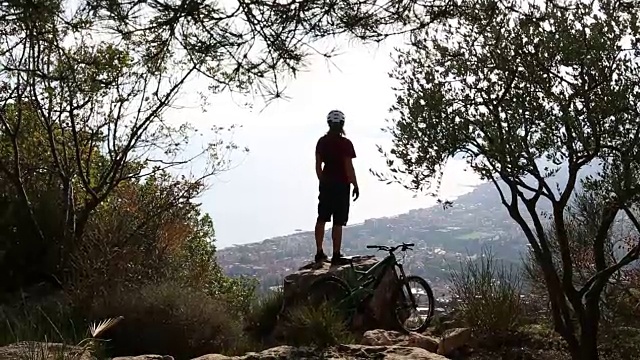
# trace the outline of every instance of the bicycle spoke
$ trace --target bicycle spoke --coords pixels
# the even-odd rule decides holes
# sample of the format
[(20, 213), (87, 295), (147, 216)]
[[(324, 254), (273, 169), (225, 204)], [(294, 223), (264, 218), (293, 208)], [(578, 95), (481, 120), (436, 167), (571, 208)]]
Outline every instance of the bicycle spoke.
[[(402, 326), (405, 330), (412, 331), (421, 331), (425, 330), (433, 315), (434, 301), (431, 291), (427, 284), (423, 279), (413, 276), (407, 277), (407, 284), (403, 285), (402, 290), (403, 298), (395, 314), (403, 314), (404, 322), (401, 318), (397, 319), (402, 322)], [(410, 288), (411, 294), (408, 293), (406, 285)]]

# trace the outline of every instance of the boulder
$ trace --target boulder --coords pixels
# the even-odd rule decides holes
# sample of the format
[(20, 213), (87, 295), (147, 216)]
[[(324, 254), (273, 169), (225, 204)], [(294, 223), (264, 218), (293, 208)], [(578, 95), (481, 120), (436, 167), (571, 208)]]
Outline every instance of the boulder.
[(27, 359), (50, 360), (64, 359), (85, 360), (96, 360), (88, 351), (80, 347), (72, 346), (59, 343), (49, 343), (26, 341), (8, 345), (0, 348), (0, 359), (5, 360), (20, 360)]
[(311, 284), (320, 277), (331, 275), (337, 276), (344, 279), (349, 278), (347, 274), (351, 269), (350, 262), (354, 268), (360, 271), (365, 271), (380, 261), (371, 255), (369, 256), (355, 256), (347, 258), (349, 262), (339, 265), (332, 265), (328, 262), (318, 263), (310, 263), (301, 267), (297, 271), (290, 274), (285, 277), (283, 283), (283, 290), (285, 301), (288, 300), (294, 301), (302, 296), (306, 295), (306, 291)]
[(437, 353), (443, 355), (447, 355), (451, 354), (455, 351), (469, 344), (471, 340), (471, 329), (467, 328), (456, 328), (448, 331), (444, 333), (440, 341), (437, 349)]
[[(310, 286), (317, 278), (334, 275), (341, 278), (351, 285), (355, 277), (351, 267), (364, 272), (380, 261), (373, 256), (353, 256), (346, 259), (345, 264), (333, 265), (327, 262), (318, 264), (312, 263), (304, 266), (284, 278), (283, 289), (284, 298), (283, 313), (289, 308), (308, 296)], [(365, 303), (362, 312), (353, 319), (352, 327), (357, 330), (365, 331), (372, 329), (382, 329), (397, 330), (397, 323), (394, 312), (388, 310), (394, 308), (394, 300), (399, 293), (399, 282), (394, 269), (390, 268), (383, 275), (382, 280), (372, 296)], [(405, 321), (409, 314), (402, 314), (401, 319)]]
[(390, 331), (378, 329), (365, 332), (361, 341), (362, 345), (380, 346), (388, 346), (392, 345), (412, 347), (418, 347), (434, 353), (437, 351), (439, 344), (439, 340), (435, 338), (417, 333), (414, 332), (406, 334), (395, 331)]
[(175, 359), (171, 356), (165, 355), (140, 355), (136, 356), (131, 356), (117, 357), (110, 359), (113, 360), (173, 360)]
[(339, 345), (325, 349), (320, 349), (303, 347), (297, 348), (289, 346), (281, 346), (273, 348), (257, 353), (249, 353), (243, 356), (230, 357), (217, 354), (205, 355), (192, 360), (286, 360), (290, 359), (321, 360), (363, 359), (414, 360), (447, 360), (447, 358), (416, 347), (394, 346), (376, 346), (354, 345)]

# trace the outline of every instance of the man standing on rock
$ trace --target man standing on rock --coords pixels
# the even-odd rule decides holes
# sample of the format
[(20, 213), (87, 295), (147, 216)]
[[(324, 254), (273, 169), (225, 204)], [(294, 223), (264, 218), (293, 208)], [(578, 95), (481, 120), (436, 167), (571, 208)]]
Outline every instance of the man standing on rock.
[(350, 185), (353, 184), (353, 192), (354, 202), (359, 196), (359, 191), (352, 160), (356, 156), (353, 144), (345, 135), (344, 129), (345, 117), (342, 111), (332, 109), (327, 116), (327, 122), (329, 126), (329, 131), (317, 141), (315, 153), (315, 163), (316, 173), (319, 181), (318, 216), (315, 228), (315, 237), (317, 249), (315, 261), (319, 263), (329, 259), (323, 250), (323, 243), (325, 224), (333, 219), (332, 235), (333, 249), (332, 264), (338, 264), (343, 257), (341, 253), (342, 233), (343, 226), (347, 225), (350, 203)]

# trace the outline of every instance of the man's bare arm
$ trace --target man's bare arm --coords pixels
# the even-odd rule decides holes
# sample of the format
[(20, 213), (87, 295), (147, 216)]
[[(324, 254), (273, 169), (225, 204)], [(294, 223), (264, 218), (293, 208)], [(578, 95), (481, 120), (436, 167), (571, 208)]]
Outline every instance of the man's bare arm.
[(347, 172), (349, 180), (349, 181), (354, 187), (358, 187), (358, 185), (352, 158), (348, 158), (347, 161)]
[(320, 157), (319, 153), (316, 152), (315, 155), (315, 166), (316, 174), (319, 181), (321, 179), (322, 169), (322, 161)]

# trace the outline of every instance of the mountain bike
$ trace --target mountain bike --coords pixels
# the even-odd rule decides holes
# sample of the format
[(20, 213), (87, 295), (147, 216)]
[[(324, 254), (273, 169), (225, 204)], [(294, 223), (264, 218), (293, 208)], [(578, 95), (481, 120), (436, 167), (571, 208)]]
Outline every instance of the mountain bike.
[[(394, 252), (399, 249), (404, 252), (415, 245), (411, 243), (404, 243), (393, 247), (381, 245), (368, 245), (367, 249), (375, 249), (389, 253), (385, 258), (365, 271), (357, 270), (350, 261), (351, 271), (356, 274), (355, 285), (350, 287), (346, 281), (339, 277), (332, 275), (319, 278), (310, 284), (308, 291), (308, 301), (313, 304), (321, 302), (331, 302), (340, 309), (345, 310), (349, 321), (358, 312), (364, 310), (367, 301), (372, 298), (374, 292), (381, 282), (386, 272), (393, 268), (398, 279), (399, 286), (392, 296), (392, 303), (396, 305), (393, 310), (399, 329), (411, 332), (424, 332), (433, 318), (435, 301), (432, 290), (427, 282), (419, 276), (407, 276), (402, 265), (398, 262)], [(416, 326), (407, 325), (408, 319), (403, 322), (403, 316), (408, 312), (417, 312)], [(426, 306), (418, 306), (418, 301), (424, 298), (429, 302)], [(411, 283), (416, 283), (413, 290)]]

